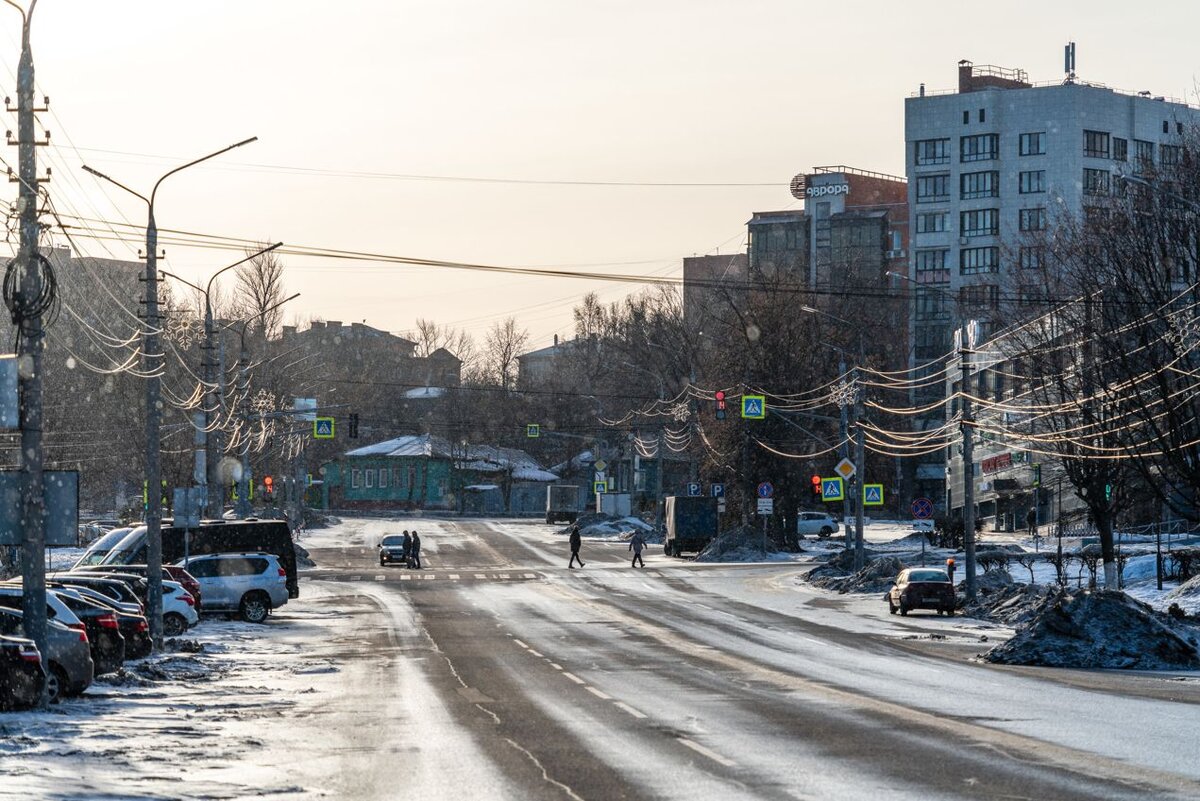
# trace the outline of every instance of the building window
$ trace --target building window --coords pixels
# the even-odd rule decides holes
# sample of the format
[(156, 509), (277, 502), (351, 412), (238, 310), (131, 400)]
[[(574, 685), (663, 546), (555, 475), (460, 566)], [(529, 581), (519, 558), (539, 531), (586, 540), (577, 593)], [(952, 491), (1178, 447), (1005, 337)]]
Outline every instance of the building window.
[(379, 488), (388, 488), (388, 483), (389, 471), (386, 467), (379, 470), (378, 485)]
[(1036, 245), (1038, 246), (1021, 246), (1019, 254), (1019, 261), (1021, 269), (1043, 269), (1045, 265), (1045, 250), (1044, 246)]
[(962, 305), (983, 308), (995, 309), (999, 307), (999, 287), (995, 285), (985, 285), (964, 286), (959, 289), (959, 300)]
[(923, 140), (915, 142), (915, 165), (922, 166), (950, 163), (949, 138)]
[(1184, 134), (1184, 127), (1182, 122), (1176, 121), (1176, 133), (1180, 135)]
[(1109, 158), (1110, 152), (1110, 137), (1109, 133), (1105, 132), (1085, 130), (1083, 133), (1084, 137), (1084, 156), (1088, 157), (1103, 158)]
[(918, 176), (916, 186), (916, 203), (937, 202), (943, 202), (949, 200), (949, 193), (948, 186), (949, 174), (938, 174), (940, 175)]
[(1155, 146), (1153, 142), (1142, 140), (1134, 140), (1135, 150), (1136, 169), (1143, 170), (1154, 164), (1154, 155)]
[(1110, 173), (1106, 170), (1085, 168), (1083, 171), (1083, 194), (1090, 196), (1102, 196), (1109, 194), (1110, 184)]
[(1036, 170), (1034, 171), (1024, 171), (1019, 173), (1019, 194), (1045, 193), (1045, 185), (1045, 170)]
[(361, 470), (357, 469), (352, 469), (351, 474), (351, 488), (359, 488), (361, 485)]
[(1118, 161), (1127, 161), (1128, 155), (1128, 140), (1117, 137), (1112, 138), (1112, 159)]
[(1165, 134), (1169, 133), (1169, 123), (1166, 119), (1162, 123), (1162, 132)]
[(985, 122), (986, 118), (986, 110), (981, 108), (978, 112), (978, 119), (980, 123)]
[(1019, 230), (1024, 232), (1045, 230), (1046, 225), (1046, 212), (1045, 208), (1030, 208), (1019, 210)]
[(1181, 165), (1183, 161), (1183, 149), (1181, 146), (1162, 144), (1160, 147), (1160, 158), (1162, 166), (1166, 167), (1177, 166)]
[(1020, 133), (1019, 142), (1019, 156), (1045, 155), (1045, 136), (1044, 132)]
[(917, 273), (933, 271), (938, 271), (946, 269), (947, 249), (930, 249), (928, 250), (919, 250), (915, 251), (915, 270)]
[(374, 488), (375, 470), (371, 469), (364, 470), (365, 478), (365, 488)]
[(965, 275), (998, 272), (999, 262), (998, 258), (999, 248), (994, 247), (965, 248), (960, 251), (960, 274)]
[(941, 211), (939, 212), (919, 213), (916, 217), (916, 234), (930, 233), (945, 232), (948, 228), (948, 212)]
[(960, 178), (961, 199), (974, 199), (999, 196), (999, 175), (998, 171), (977, 172), (963, 173)]
[(978, 134), (970, 136), (964, 136), (960, 138), (960, 161), (964, 163), (997, 159), (999, 151), (999, 134)]
[(917, 320), (925, 321), (945, 318), (946, 314), (944, 290), (940, 292), (930, 286), (947, 286), (941, 283), (935, 285), (928, 285), (917, 288), (914, 297), (914, 315)]
[[(970, 115), (969, 114), (969, 110), (964, 110), (962, 114), (962, 121), (964, 125), (969, 124)], [(1166, 132), (1166, 124), (1164, 121), (1164, 132)]]
[(999, 224), (999, 211), (995, 209), (983, 209), (979, 210), (965, 211), (960, 213), (960, 235), (965, 236), (981, 236), (998, 234)]
[(401, 485), (402, 472), (397, 468), (391, 468), (391, 485), (394, 487), (399, 488)]

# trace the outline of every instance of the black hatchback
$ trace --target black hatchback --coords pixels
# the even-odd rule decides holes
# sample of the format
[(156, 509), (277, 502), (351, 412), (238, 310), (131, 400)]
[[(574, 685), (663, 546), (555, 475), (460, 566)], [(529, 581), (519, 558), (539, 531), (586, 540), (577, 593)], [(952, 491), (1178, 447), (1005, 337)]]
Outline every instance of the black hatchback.
[(39, 701), (46, 678), (41, 655), (36, 645), (29, 639), (0, 635), (0, 709), (6, 710), (23, 709), (36, 705)]
[(84, 597), (69, 586), (61, 585), (51, 585), (60, 590), (59, 597), (80, 619), (84, 623), (92, 653), (95, 676), (114, 672), (122, 666), (126, 657), (126, 641), (121, 631), (117, 613), (114, 609)]
[(939, 614), (954, 615), (956, 600), (956, 593), (951, 579), (945, 571), (934, 568), (909, 568), (900, 572), (893, 586), (884, 597), (892, 614), (899, 612), (902, 616), (915, 609), (935, 609)]

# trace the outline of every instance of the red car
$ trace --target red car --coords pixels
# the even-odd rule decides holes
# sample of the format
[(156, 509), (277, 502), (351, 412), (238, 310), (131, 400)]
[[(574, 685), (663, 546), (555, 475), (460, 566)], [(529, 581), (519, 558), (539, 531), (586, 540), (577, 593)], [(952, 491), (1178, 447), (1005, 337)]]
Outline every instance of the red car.
[[(202, 600), (200, 583), (184, 568), (179, 566), (163, 564), (163, 579), (178, 582), (193, 597), (197, 611), (201, 609)], [(90, 565), (71, 569), (73, 572), (118, 573), (146, 576), (147, 565)]]
[(901, 615), (907, 615), (911, 609), (934, 609), (940, 614), (954, 615), (956, 596), (954, 586), (948, 574), (944, 570), (933, 568), (910, 568), (902, 571), (897, 577), (893, 586), (884, 597), (889, 607), (889, 612), (895, 614), (898, 610)]

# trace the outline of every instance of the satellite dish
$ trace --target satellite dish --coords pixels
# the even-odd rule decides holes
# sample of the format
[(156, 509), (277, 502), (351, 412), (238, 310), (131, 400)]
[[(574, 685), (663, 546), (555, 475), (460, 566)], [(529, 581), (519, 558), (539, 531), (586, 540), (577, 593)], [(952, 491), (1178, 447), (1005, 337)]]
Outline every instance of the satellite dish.
[(803, 174), (799, 174), (794, 177), (790, 184), (790, 190), (793, 197), (800, 200), (804, 200), (806, 196), (805, 192), (807, 184), (807, 176)]

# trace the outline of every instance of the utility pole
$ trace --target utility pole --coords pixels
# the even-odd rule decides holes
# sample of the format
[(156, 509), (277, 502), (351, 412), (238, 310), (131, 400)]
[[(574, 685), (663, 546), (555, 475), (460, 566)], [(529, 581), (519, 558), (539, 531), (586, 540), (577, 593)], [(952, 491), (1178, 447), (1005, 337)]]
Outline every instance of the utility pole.
[(973, 450), (974, 422), (972, 418), (969, 391), (971, 356), (969, 334), (970, 323), (964, 320), (960, 335), (960, 362), (961, 372), (960, 395), (962, 406), (961, 428), (963, 447), (964, 481), (963, 506), (966, 600), (970, 603), (976, 599), (975, 520), (974, 502), (975, 498)]
[(864, 431), (862, 423), (863, 414), (862, 403), (862, 389), (859, 378), (863, 355), (860, 336), (859, 366), (855, 369), (854, 392), (855, 464), (854, 486), (856, 518), (855, 526), (854, 561), (856, 570), (861, 570), (865, 565), (864, 520), (864, 503), (863, 490), (865, 482)]
[[(849, 398), (843, 398), (840, 404), (840, 435), (841, 443), (839, 455), (844, 459), (849, 459), (849, 434), (848, 419), (851, 402)], [(845, 547), (848, 551), (853, 545), (853, 535), (850, 522), (851, 514), (851, 504), (850, 495), (847, 491), (843, 496), (843, 522)], [(846, 365), (844, 353), (839, 350), (839, 376), (846, 376)]]
[[(50, 264), (38, 251), (38, 187), (36, 147), (48, 143), (35, 141), (35, 114), (41, 110), (34, 106), (35, 79), (30, 39), (30, 26), (36, 0), (31, 0), (28, 12), (23, 11), (22, 45), (17, 78), (19, 217), (18, 283), (13, 296), (5, 298), (18, 330), (19, 422), (21, 434), (21, 501), (23, 616), (24, 634), (35, 642), (43, 655), (48, 653), (48, 631), (45, 577), (45, 514), (43, 488), (43, 446), (42, 355), (44, 331), (41, 316), (54, 302), (54, 286), (50, 281)], [(39, 704), (46, 707), (48, 700), (44, 686)]]

